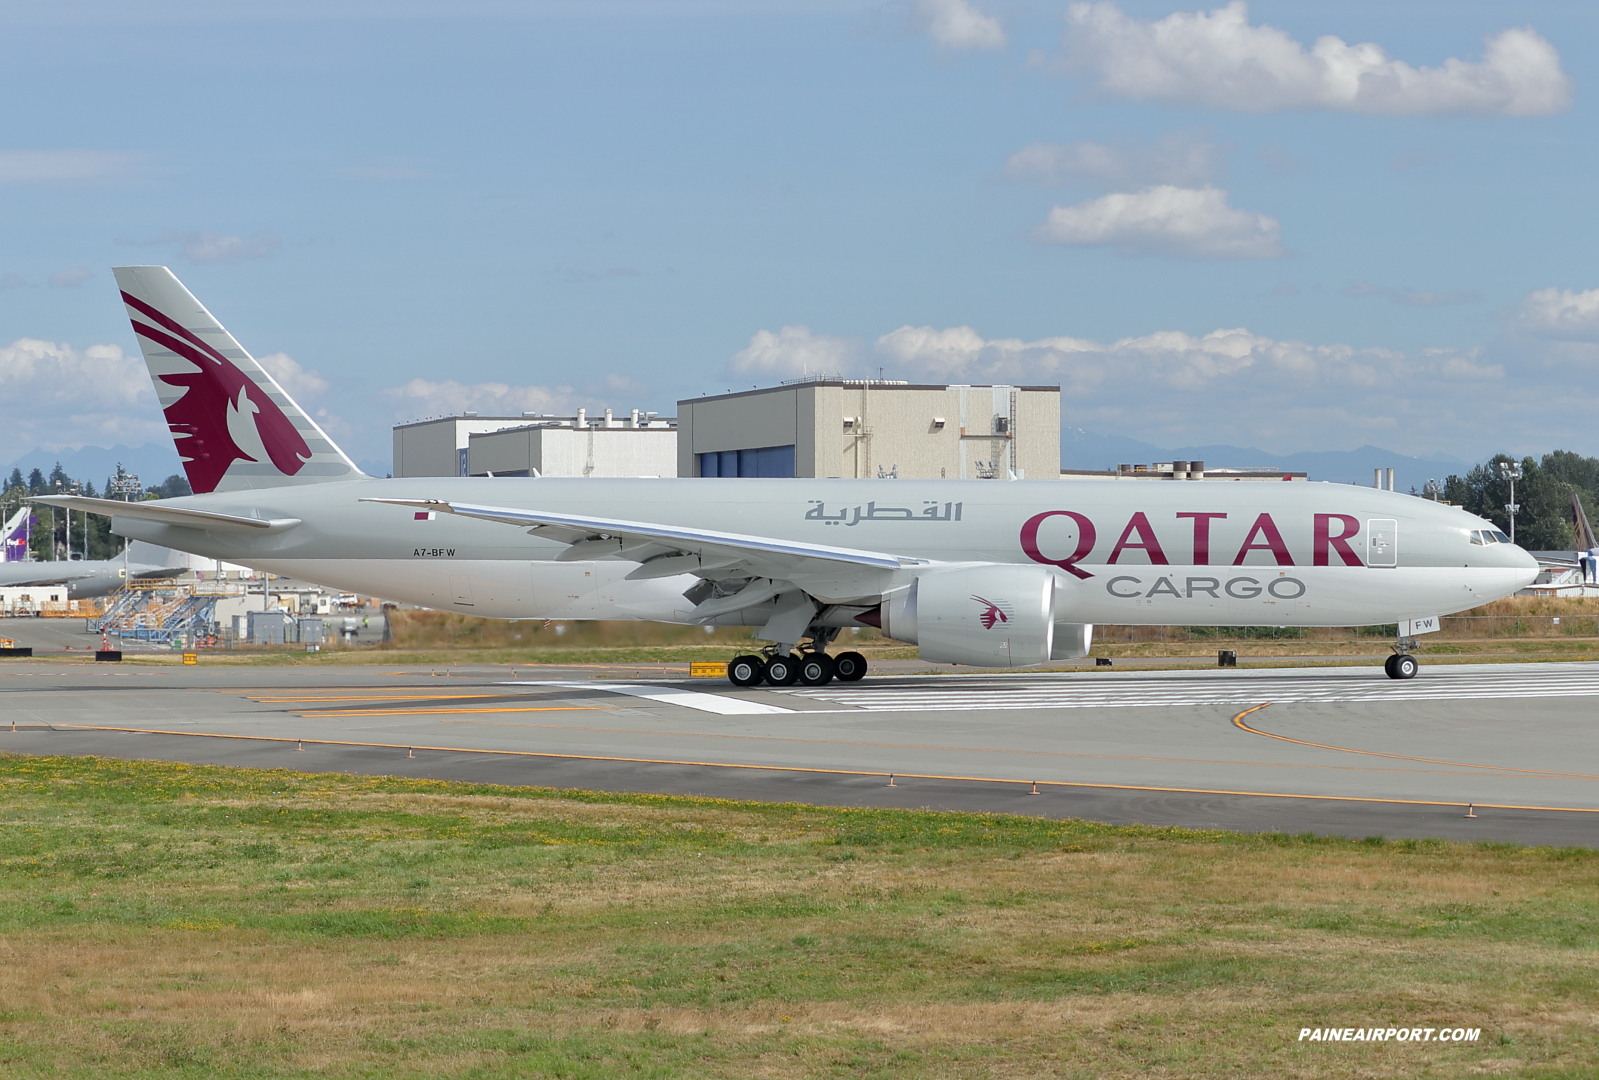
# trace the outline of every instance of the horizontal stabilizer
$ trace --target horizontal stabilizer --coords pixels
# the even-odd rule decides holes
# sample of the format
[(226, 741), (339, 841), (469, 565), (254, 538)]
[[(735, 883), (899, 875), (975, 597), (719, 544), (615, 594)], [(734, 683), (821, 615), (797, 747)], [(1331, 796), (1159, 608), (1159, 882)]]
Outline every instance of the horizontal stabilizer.
[(128, 502), (64, 495), (32, 497), (31, 502), (113, 517), (124, 517), (177, 527), (215, 531), (281, 532), (299, 525), (301, 518), (264, 519), (163, 505), (160, 501)]

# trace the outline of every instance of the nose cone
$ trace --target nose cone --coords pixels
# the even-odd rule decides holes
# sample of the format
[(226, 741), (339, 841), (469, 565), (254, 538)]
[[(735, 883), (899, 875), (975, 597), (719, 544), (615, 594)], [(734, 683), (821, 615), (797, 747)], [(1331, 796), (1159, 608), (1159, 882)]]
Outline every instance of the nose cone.
[(1535, 557), (1529, 552), (1517, 545), (1511, 545), (1511, 553), (1513, 557), (1512, 564), (1516, 569), (1519, 583), (1518, 588), (1525, 587), (1533, 583), (1541, 569)]

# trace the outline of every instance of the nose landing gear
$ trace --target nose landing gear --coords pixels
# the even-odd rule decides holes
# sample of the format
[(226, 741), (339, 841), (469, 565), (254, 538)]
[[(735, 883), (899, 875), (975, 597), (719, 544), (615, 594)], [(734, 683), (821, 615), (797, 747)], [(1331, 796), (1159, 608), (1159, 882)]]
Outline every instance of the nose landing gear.
[(1401, 624), (1401, 630), (1394, 647), (1394, 653), (1384, 661), (1384, 672), (1390, 679), (1407, 680), (1415, 677), (1419, 670), (1419, 662), (1409, 651), (1416, 646), (1416, 639), (1405, 637), (1404, 624)]
[(1416, 658), (1408, 653), (1398, 653), (1387, 658), (1384, 665), (1385, 672), (1390, 679), (1413, 679), (1419, 671), (1419, 663)]

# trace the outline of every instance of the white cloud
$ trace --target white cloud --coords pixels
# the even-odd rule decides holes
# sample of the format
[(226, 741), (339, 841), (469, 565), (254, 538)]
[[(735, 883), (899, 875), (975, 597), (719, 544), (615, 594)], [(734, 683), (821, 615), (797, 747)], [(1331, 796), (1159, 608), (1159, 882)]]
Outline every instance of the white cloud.
[(963, 50), (971, 49), (998, 50), (1005, 48), (1007, 40), (1000, 20), (981, 11), (966, 0), (914, 0), (914, 14), (921, 26), (938, 45), (946, 49)]
[(23, 337), (0, 349), (0, 460), (9, 460), (39, 445), (51, 450), (123, 442), (134, 445), (169, 438), (143, 360), (126, 356), (118, 345), (96, 345), (80, 350), (62, 344)]
[(1453, 292), (1441, 292), (1380, 286), (1362, 280), (1339, 290), (1344, 295), (1357, 298), (1387, 296), (1395, 305), (1423, 308), (1448, 306), (1481, 302), (1482, 296), (1473, 289)]
[(191, 262), (203, 264), (231, 263), (270, 256), (280, 245), (277, 235), (269, 231), (259, 233), (249, 240), (234, 235), (195, 230), (167, 230), (152, 241), (122, 240), (117, 242), (134, 245), (176, 245), (180, 254)]
[(395, 416), (401, 418), (455, 414), (469, 410), (488, 416), (516, 416), (525, 411), (569, 415), (576, 407), (573, 387), (517, 386), (495, 382), (464, 384), (455, 380), (435, 381), (416, 378), (400, 386), (388, 388), (381, 392), (382, 396), (396, 403)]
[(1551, 287), (1532, 292), (1522, 302), (1517, 312), (1515, 321), (1519, 327), (1539, 337), (1567, 341), (1599, 341), (1599, 288), (1578, 292)]
[(1373, 42), (1350, 45), (1335, 36), (1321, 36), (1309, 50), (1276, 27), (1249, 24), (1247, 4), (1237, 1), (1208, 12), (1178, 12), (1150, 22), (1127, 15), (1112, 2), (1076, 3), (1069, 8), (1066, 44), (1070, 66), (1097, 74), (1100, 88), (1111, 95), (1139, 100), (1159, 100), (1247, 112), (1287, 109), (1319, 109), (1388, 114), (1471, 114), (1544, 115), (1570, 107), (1571, 85), (1554, 47), (1530, 27), (1508, 29), (1486, 39), (1483, 58), (1475, 63), (1450, 57), (1437, 67), (1417, 67), (1391, 58)]
[(972, 327), (904, 326), (877, 339), (876, 349), (901, 377), (978, 383), (1061, 384), (1063, 421), (1105, 434), (1120, 434), (1169, 445), (1231, 443), (1287, 450), (1356, 445), (1381, 435), (1390, 446), (1402, 432), (1409, 453), (1444, 448), (1477, 454), (1476, 438), (1462, 439), (1472, 424), (1502, 432), (1497, 412), (1518, 395), (1547, 396), (1547, 388), (1506, 378), (1505, 366), (1474, 350), (1424, 349), (1410, 355), (1396, 350), (1273, 339), (1242, 328), (1220, 329), (1201, 335), (1167, 330), (1106, 343), (1071, 336), (986, 339)]
[(129, 173), (139, 165), (142, 155), (109, 151), (61, 150), (0, 150), (0, 184), (44, 183), (103, 179)]
[(1090, 181), (1125, 187), (1161, 184), (1184, 186), (1203, 184), (1224, 174), (1226, 148), (1193, 132), (1175, 131), (1163, 133), (1153, 144), (1143, 146), (1131, 144), (1115, 145), (1088, 141), (1066, 144), (1037, 142), (1015, 152), (1007, 161), (1006, 172), (1011, 178), (1049, 184)]
[(961, 375), (985, 349), (986, 343), (976, 331), (967, 326), (938, 330), (928, 326), (914, 327), (907, 325), (877, 339), (876, 348), (900, 363), (913, 366), (931, 376), (950, 377)]
[(285, 353), (279, 352), (256, 358), (258, 362), (289, 395), (302, 405), (326, 392), (330, 384), (319, 373), (307, 370)]
[(841, 374), (848, 368), (856, 350), (855, 343), (849, 339), (813, 334), (808, 327), (801, 325), (786, 325), (777, 332), (762, 330), (753, 335), (748, 346), (732, 356), (729, 366), (735, 372), (782, 376), (827, 374)]
[(269, 256), (280, 245), (277, 237), (271, 232), (261, 233), (248, 242), (237, 236), (207, 232), (180, 234), (175, 238), (179, 244), (181, 253), (190, 260), (197, 263), (229, 263)]
[(81, 266), (75, 266), (68, 269), (51, 274), (48, 279), (49, 286), (55, 288), (67, 288), (78, 287), (86, 280), (92, 276), (92, 272)]
[(1127, 254), (1163, 254), (1189, 258), (1265, 258), (1282, 256), (1279, 221), (1268, 216), (1230, 207), (1225, 191), (1211, 187), (1197, 189), (1160, 185), (1135, 193), (1115, 193), (1068, 207), (1055, 207), (1032, 235), (1040, 242), (1068, 245), (1112, 245)]

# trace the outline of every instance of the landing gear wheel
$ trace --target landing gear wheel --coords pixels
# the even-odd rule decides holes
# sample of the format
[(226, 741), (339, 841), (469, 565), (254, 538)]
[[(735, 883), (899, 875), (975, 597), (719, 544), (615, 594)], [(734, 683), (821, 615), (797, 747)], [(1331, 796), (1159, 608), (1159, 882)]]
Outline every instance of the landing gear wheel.
[(811, 653), (800, 660), (798, 674), (799, 680), (807, 686), (824, 686), (835, 678), (835, 664), (831, 657), (821, 653)]
[(736, 686), (751, 686), (759, 684), (766, 675), (766, 665), (760, 657), (753, 655), (740, 655), (728, 663), (728, 678)]
[(1391, 676), (1397, 679), (1410, 679), (1415, 677), (1419, 670), (1419, 664), (1415, 657), (1408, 654), (1402, 654), (1393, 657)]
[(833, 658), (835, 675), (840, 681), (852, 682), (863, 678), (867, 671), (867, 662), (862, 654), (854, 651), (842, 653)]
[(1385, 674), (1392, 679), (1399, 677), (1395, 674), (1394, 667), (1394, 663), (1397, 658), (1397, 654), (1388, 656), (1385, 660), (1383, 666)]
[(773, 656), (765, 664), (765, 679), (772, 686), (792, 686), (800, 677), (800, 664), (794, 657), (785, 655)]

